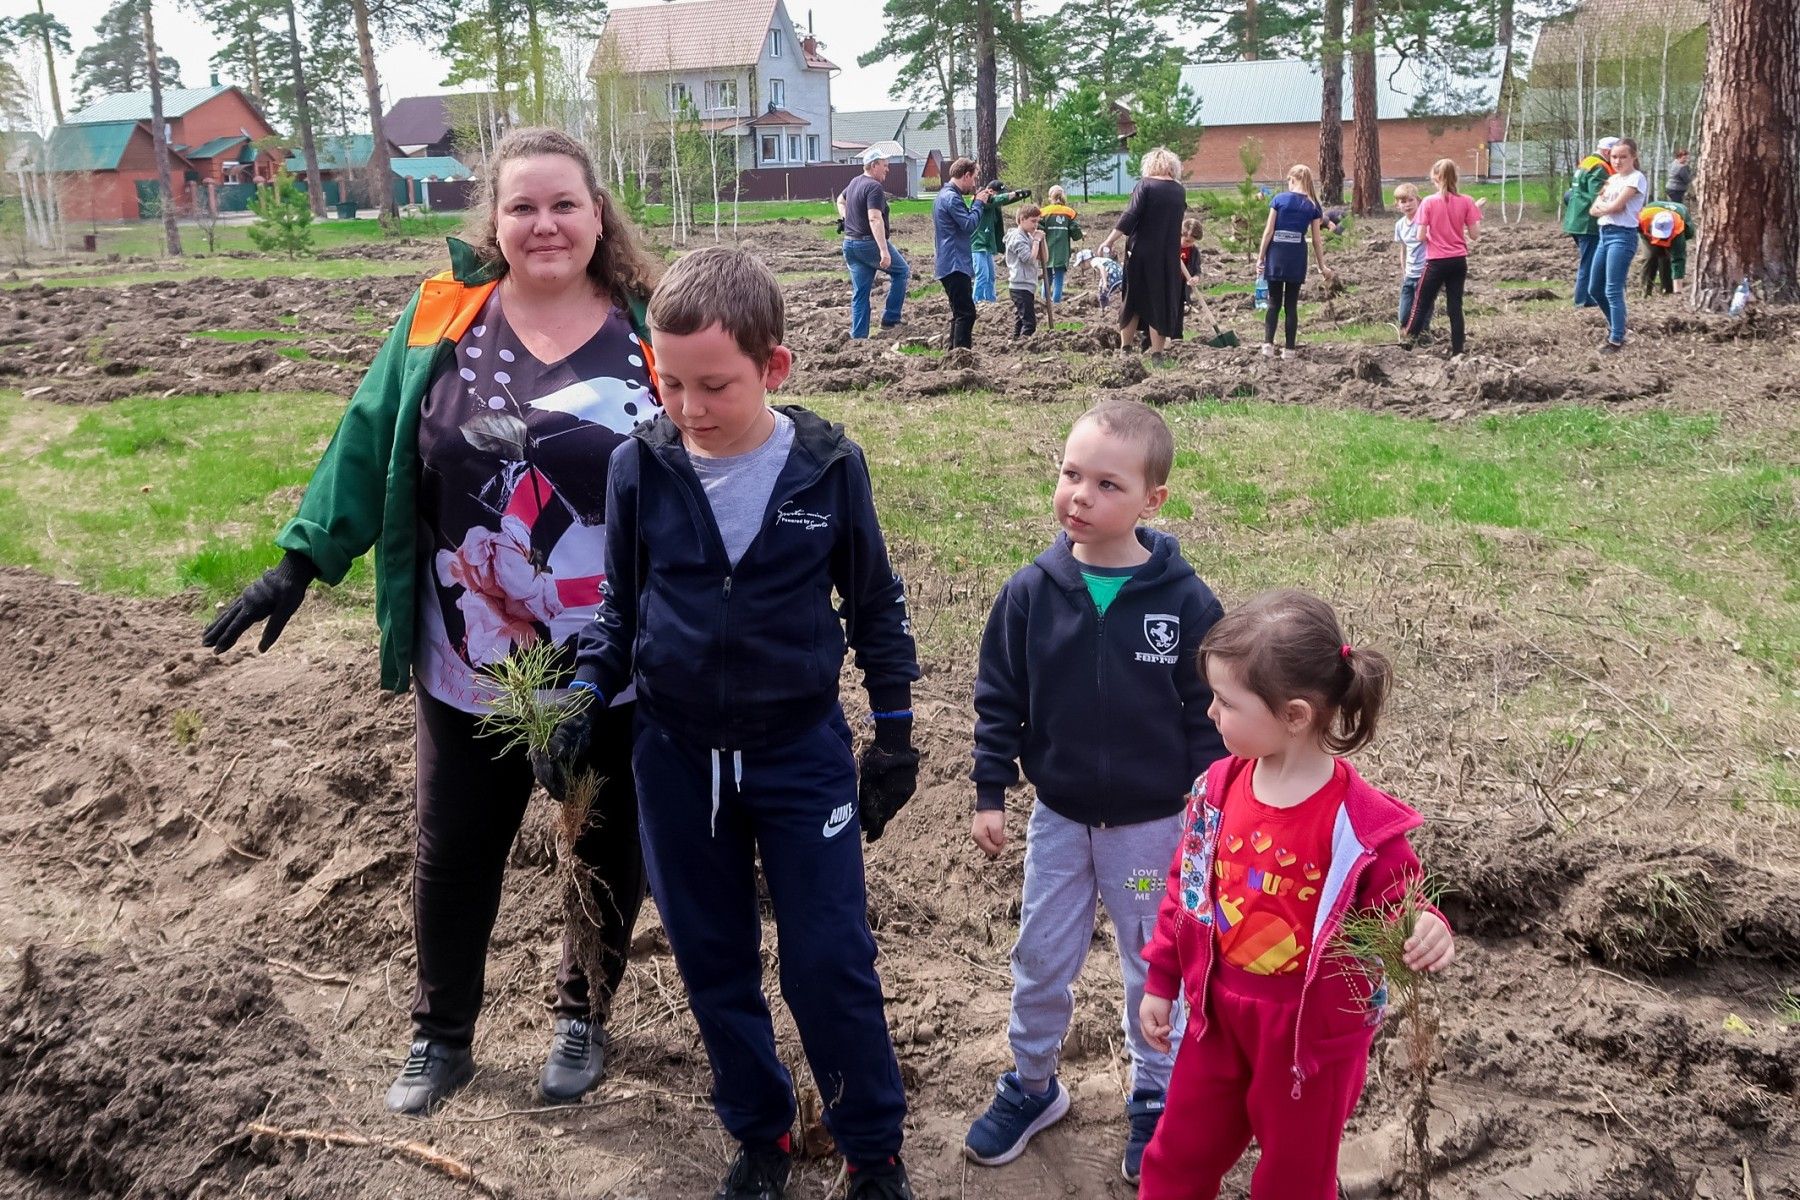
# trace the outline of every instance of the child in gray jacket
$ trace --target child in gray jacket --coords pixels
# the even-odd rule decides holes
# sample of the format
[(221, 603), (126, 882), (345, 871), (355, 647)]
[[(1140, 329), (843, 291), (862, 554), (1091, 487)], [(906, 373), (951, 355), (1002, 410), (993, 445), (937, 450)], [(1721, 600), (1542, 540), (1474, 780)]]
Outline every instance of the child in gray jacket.
[(1004, 244), (1005, 257), (1009, 272), (1009, 290), (1015, 309), (1014, 338), (1033, 334), (1036, 330), (1036, 314), (1035, 301), (1041, 278), (1043, 265), (1048, 263), (1047, 242), (1039, 227), (1042, 211), (1038, 206), (1029, 204), (1020, 211), (1015, 229), (1007, 234)]

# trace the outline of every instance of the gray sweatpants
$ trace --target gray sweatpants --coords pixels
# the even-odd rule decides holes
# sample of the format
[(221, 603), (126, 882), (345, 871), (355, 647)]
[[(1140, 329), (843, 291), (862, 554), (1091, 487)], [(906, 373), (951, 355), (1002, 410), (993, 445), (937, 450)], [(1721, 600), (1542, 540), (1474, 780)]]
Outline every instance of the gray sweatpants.
[(1055, 1074), (1074, 1008), (1074, 987), (1092, 943), (1096, 900), (1103, 901), (1114, 926), (1124, 986), (1123, 1029), (1132, 1064), (1132, 1090), (1166, 1090), (1184, 1022), (1178, 1010), (1172, 1052), (1159, 1054), (1142, 1039), (1137, 1016), (1148, 969), (1141, 952), (1153, 934), (1170, 862), (1181, 836), (1182, 814), (1122, 827), (1095, 828), (1064, 818), (1038, 802), (1029, 819), (1020, 933), (1011, 958), (1014, 981), (1009, 1032), (1017, 1072), (1026, 1082), (1047, 1080)]

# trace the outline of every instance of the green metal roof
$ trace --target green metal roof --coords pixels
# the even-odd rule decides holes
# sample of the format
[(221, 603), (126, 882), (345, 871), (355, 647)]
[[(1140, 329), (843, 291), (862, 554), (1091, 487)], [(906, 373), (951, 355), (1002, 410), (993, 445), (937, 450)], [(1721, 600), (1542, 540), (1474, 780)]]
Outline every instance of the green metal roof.
[(404, 157), (391, 157), (390, 166), (395, 175), (421, 180), (433, 177), (444, 180), (471, 178), (473, 171), (459, 160), (448, 156), (427, 156), (418, 158)]
[(131, 138), (139, 126), (138, 122), (128, 120), (101, 124), (60, 125), (52, 131), (49, 141), (50, 170), (57, 172), (78, 172), (116, 169)]
[[(373, 137), (366, 134), (332, 135), (315, 139), (319, 149), (322, 170), (328, 171), (360, 168), (366, 166), (372, 154)], [(308, 161), (303, 151), (295, 147), (288, 161), (289, 171), (298, 174), (309, 170)]]
[(196, 147), (182, 149), (181, 152), (190, 159), (211, 159), (219, 156), (224, 152), (249, 141), (247, 136), (241, 134), (218, 137)]
[[(66, 117), (65, 125), (97, 124), (151, 119), (151, 102), (149, 90), (108, 95), (88, 107)], [(201, 104), (231, 89), (229, 84), (194, 89), (168, 88), (163, 90), (163, 110), (166, 120), (180, 117)]]

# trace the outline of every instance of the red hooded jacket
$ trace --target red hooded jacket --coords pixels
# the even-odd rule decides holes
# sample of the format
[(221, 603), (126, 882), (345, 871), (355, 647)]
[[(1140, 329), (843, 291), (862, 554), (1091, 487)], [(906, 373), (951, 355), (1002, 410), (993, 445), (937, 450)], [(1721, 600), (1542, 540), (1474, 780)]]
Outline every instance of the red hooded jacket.
[[(1386, 1012), (1387, 988), (1370, 977), (1364, 965), (1327, 950), (1345, 916), (1352, 911), (1396, 905), (1421, 866), (1405, 835), (1424, 821), (1416, 811), (1369, 784), (1348, 763), (1347, 792), (1333, 822), (1332, 855), (1322, 892), (1295, 1025), (1292, 1073), (1296, 1099), (1312, 1066), (1349, 1048), (1345, 1043), (1361, 1040), (1365, 1055)], [(1195, 1040), (1206, 1031), (1206, 991), (1217, 952), (1212, 881), (1216, 845), (1223, 814), (1223, 800), (1235, 775), (1252, 761), (1230, 755), (1215, 762), (1189, 792), (1183, 837), (1172, 862), (1153, 938), (1142, 953), (1148, 964), (1146, 992), (1166, 999), (1184, 993), (1190, 1007), (1186, 1037)], [(1314, 1019), (1307, 1021), (1308, 1002), (1314, 1005)]]

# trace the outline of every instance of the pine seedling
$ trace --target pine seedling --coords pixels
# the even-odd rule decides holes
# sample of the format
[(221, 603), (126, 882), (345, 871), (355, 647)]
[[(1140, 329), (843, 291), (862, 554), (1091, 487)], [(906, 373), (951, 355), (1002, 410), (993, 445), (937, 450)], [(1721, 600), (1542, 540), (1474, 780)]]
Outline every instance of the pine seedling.
[(1344, 918), (1330, 944), (1332, 951), (1351, 960), (1347, 968), (1362, 973), (1369, 981), (1372, 999), (1385, 993), (1389, 1004), (1399, 1012), (1413, 1089), (1407, 1105), (1408, 1136), (1403, 1143), (1403, 1182), (1408, 1200), (1429, 1200), (1430, 1153), (1429, 1148), (1430, 1081), (1437, 1048), (1438, 1016), (1435, 1003), (1435, 984), (1427, 973), (1411, 969), (1404, 960), (1405, 946), (1421, 916), (1430, 909), (1434, 888), (1423, 873), (1409, 877), (1399, 901), (1387, 907), (1355, 910)]

